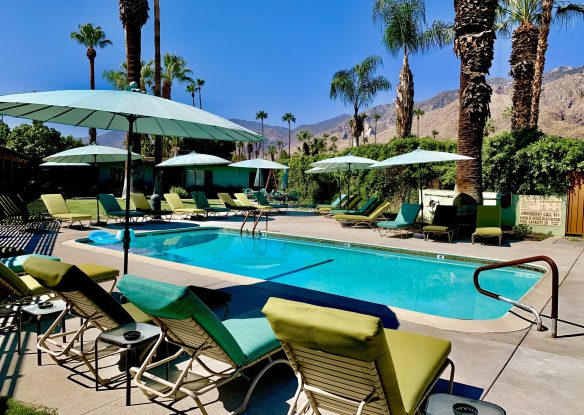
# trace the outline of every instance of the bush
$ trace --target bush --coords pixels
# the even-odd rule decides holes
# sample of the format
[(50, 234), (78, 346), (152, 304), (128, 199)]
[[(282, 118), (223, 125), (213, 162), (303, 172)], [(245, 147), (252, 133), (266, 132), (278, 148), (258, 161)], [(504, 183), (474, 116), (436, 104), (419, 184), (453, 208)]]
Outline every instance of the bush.
[(183, 188), (179, 186), (172, 186), (169, 191), (171, 193), (173, 193), (179, 195), (180, 198), (190, 198), (190, 196), (186, 189)]
[(528, 225), (524, 224), (520, 224), (513, 226), (512, 230), (516, 238), (522, 240), (526, 239), (532, 232), (532, 228)]

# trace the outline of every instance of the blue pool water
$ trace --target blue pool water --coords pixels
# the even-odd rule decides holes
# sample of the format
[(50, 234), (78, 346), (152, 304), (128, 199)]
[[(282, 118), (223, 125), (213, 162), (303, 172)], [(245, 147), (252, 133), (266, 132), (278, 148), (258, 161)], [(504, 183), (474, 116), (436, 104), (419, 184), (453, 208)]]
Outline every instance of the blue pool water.
[[(393, 306), (428, 314), (458, 319), (495, 319), (503, 316), (510, 308), (507, 304), (479, 295), (473, 286), (472, 277), (474, 270), (482, 264), (448, 260), (377, 250), (263, 235), (259, 238), (217, 229), (202, 229), (193, 231), (159, 234), (153, 233), (132, 240), (131, 249), (133, 253), (161, 259), (260, 279), (385, 305)], [(538, 281), (542, 274), (531, 270), (510, 268), (503, 270), (494, 270), (481, 273), (481, 283), (485, 289), (496, 292), (506, 297), (518, 300)], [(106, 246), (114, 249), (121, 249), (120, 244)]]

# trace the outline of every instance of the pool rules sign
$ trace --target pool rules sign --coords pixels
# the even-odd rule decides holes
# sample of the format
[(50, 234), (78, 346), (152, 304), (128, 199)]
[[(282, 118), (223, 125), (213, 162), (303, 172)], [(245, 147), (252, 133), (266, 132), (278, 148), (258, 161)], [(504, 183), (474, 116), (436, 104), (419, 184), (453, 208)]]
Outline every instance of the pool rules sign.
[(561, 226), (562, 199), (557, 197), (531, 196), (519, 196), (519, 223), (532, 226)]

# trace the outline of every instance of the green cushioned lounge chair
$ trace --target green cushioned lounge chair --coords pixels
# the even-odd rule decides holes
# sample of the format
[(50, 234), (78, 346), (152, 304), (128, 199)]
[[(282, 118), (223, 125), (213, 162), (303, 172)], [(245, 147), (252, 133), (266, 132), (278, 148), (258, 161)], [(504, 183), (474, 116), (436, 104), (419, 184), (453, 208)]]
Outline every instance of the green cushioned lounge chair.
[(451, 243), (455, 232), (458, 208), (457, 206), (437, 205), (431, 225), (427, 225), (423, 227), (423, 237), (427, 240), (431, 234), (447, 234), (449, 242)]
[[(167, 398), (183, 393), (193, 398), (203, 414), (207, 414), (199, 396), (242, 375), (242, 371), (258, 362), (266, 359), (270, 361), (256, 376), (252, 382), (242, 406), (232, 413), (239, 413), (245, 410), (252, 392), (260, 377), (272, 366), (278, 363), (289, 363), (284, 359), (272, 360), (271, 356), (282, 349), (266, 319), (257, 311), (221, 321), (217, 317), (189, 288), (142, 278), (126, 274), (118, 284), (119, 290), (134, 304), (151, 318), (162, 329), (162, 335), (140, 368), (134, 368), (130, 370), (134, 377), (134, 381), (147, 396)], [(156, 367), (173, 361), (186, 352), (190, 359), (175, 382), (161, 378), (150, 371)], [(179, 346), (179, 351), (173, 355), (153, 363), (153, 357), (165, 338), (169, 342)], [(194, 363), (209, 374), (204, 378), (198, 377), (198, 382), (189, 384), (189, 374)], [(228, 369), (218, 372), (210, 368), (208, 362), (203, 357), (218, 361), (228, 366)], [(161, 385), (164, 390), (148, 385), (148, 381)]]
[(501, 217), (501, 206), (477, 206), (476, 230), (471, 237), (472, 244), (474, 244), (477, 236), (492, 238), (498, 238), (498, 242), (500, 247), (502, 240)]
[(347, 194), (341, 194), (329, 204), (318, 204), (316, 205), (316, 209), (326, 208), (330, 209), (334, 209), (340, 206), (343, 201), (347, 198)]
[(355, 208), (361, 200), (360, 196), (353, 195), (346, 198), (340, 202), (339, 206), (334, 208), (332, 207), (324, 207), (318, 208), (318, 212), (324, 215), (329, 215), (332, 209), (342, 209), (351, 210)]
[(288, 204), (286, 203), (271, 203), (263, 192), (259, 191), (254, 191), (253, 194), (254, 198), (255, 198), (259, 205), (265, 206), (269, 206), (278, 211), (279, 212), (285, 212), (288, 208)]
[(272, 211), (272, 207), (268, 205), (256, 204), (254, 205), (250, 199), (249, 199), (245, 193), (235, 193), (234, 195), (237, 200), (240, 204), (241, 206), (246, 207), (252, 207), (257, 209), (265, 213)]
[[(452, 392), (454, 365), (448, 357), (452, 344), (446, 340), (403, 331), (384, 329), (380, 319), (376, 317), (270, 297), (263, 310), (297, 375), (298, 387), (289, 414), (302, 414), (309, 406), (316, 415), (321, 410), (338, 414), (379, 415), (412, 415), (417, 411), (445, 369), (451, 365), (449, 391)], [(308, 401), (298, 408), (298, 398), (303, 391)]]
[(146, 217), (151, 219), (149, 220), (154, 220), (159, 218), (163, 216), (167, 216), (169, 221), (172, 219), (173, 212), (170, 210), (152, 209), (145, 195), (141, 193), (130, 193), (130, 197), (131, 203), (136, 211), (142, 213)]
[(16, 273), (20, 273), (24, 272), (23, 264), (28, 258), (33, 257), (38, 257), (47, 259), (59, 262), (60, 258), (53, 256), (37, 254), (21, 254), (23, 255), (14, 256), (10, 257), (0, 258), (0, 262), (10, 269), (12, 271)]
[(76, 213), (71, 212), (65, 200), (61, 194), (45, 194), (40, 196), (48, 211), (52, 217), (62, 223), (67, 223), (69, 228), (74, 223), (78, 222), (82, 226), (84, 220), (90, 221), (93, 216), (89, 215)]
[(24, 231), (42, 228), (50, 224), (56, 221), (43, 215), (35, 215), (30, 213), (27, 205), (21, 197), (17, 195), (0, 195), (0, 218), (3, 223), (20, 225)]
[(210, 205), (208, 200), (204, 192), (200, 191), (192, 191), (191, 195), (195, 203), (196, 208), (205, 210), (209, 214), (216, 214), (223, 213), (227, 214), (232, 211), (226, 207), (212, 206)]
[(341, 214), (364, 215), (368, 215), (378, 207), (381, 203), (377, 197), (373, 197), (368, 200), (358, 209), (352, 209), (348, 210), (340, 209), (335, 209), (330, 211), (330, 215)]
[[(381, 229), (385, 229), (386, 233), (391, 232), (399, 231), (403, 229), (411, 227), (414, 225), (421, 208), (420, 204), (403, 203), (399, 211), (395, 220), (391, 221), (384, 221), (376, 223), (381, 235)], [(400, 232), (400, 237), (404, 235)]]
[(246, 206), (238, 205), (231, 197), (228, 193), (218, 193), (218, 198), (223, 202), (224, 206), (234, 212), (239, 213), (248, 214), (251, 212), (259, 212), (258, 206)]
[(358, 225), (363, 224), (367, 225), (372, 228), (374, 228), (374, 224), (379, 220), (379, 218), (390, 206), (389, 202), (383, 202), (372, 212), (368, 215), (337, 214), (333, 216), (336, 220), (340, 222), (342, 226), (347, 225), (345, 224), (351, 225), (354, 227)]
[(179, 194), (171, 193), (165, 193), (164, 197), (174, 214), (181, 216), (184, 218), (189, 218), (196, 215), (202, 215), (206, 216), (207, 212), (203, 209), (197, 208), (190, 208), (186, 207), (180, 198)]
[[(109, 219), (120, 220), (125, 220), (125, 210), (121, 208), (118, 202), (114, 196), (110, 194), (99, 194), (98, 197), (99, 201), (105, 212), (107, 217), (106, 224)], [(144, 219), (145, 214), (143, 212), (133, 211), (129, 211), (129, 216), (130, 220)]]
[[(124, 375), (124, 372), (109, 378), (104, 378), (98, 375), (93, 364), (95, 350), (91, 347), (83, 347), (83, 334), (90, 330), (101, 332), (124, 324), (138, 322), (142, 323), (149, 322), (149, 318), (137, 308), (130, 303), (120, 305), (114, 298), (83, 271), (81, 267), (69, 264), (31, 257), (24, 264), (25, 271), (47, 290), (51, 290), (68, 304), (65, 309), (42, 336), (38, 340), (37, 349), (47, 353), (57, 364), (62, 364), (72, 359), (82, 361), (88, 368), (100, 384), (106, 384)], [(78, 329), (63, 333), (54, 331), (68, 313), (73, 313), (84, 320)], [(120, 349), (111, 350), (111, 346), (98, 350), (100, 357), (120, 353)]]

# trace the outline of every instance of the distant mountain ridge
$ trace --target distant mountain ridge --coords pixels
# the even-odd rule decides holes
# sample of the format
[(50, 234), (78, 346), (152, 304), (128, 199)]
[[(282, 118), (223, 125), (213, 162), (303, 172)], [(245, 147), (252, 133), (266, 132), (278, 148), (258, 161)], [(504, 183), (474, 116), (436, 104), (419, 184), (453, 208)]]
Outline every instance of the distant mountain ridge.
[[(540, 113), (540, 128), (547, 133), (584, 139), (584, 66), (576, 67), (562, 66), (548, 71), (544, 77)], [(458, 125), (458, 90), (443, 91), (428, 99), (416, 102), (415, 106), (425, 111), (425, 115), (420, 118), (419, 132), (421, 136), (432, 136), (432, 132), (437, 132), (437, 138), (456, 138)], [(493, 89), (491, 105), (492, 124), (496, 133), (510, 130), (510, 123), (505, 110), (511, 107), (512, 79), (496, 77), (488, 80)], [(297, 147), (298, 143), (295, 137), (298, 132), (306, 130), (315, 135), (327, 134), (336, 136), (340, 139), (336, 144), (341, 148), (350, 146), (348, 121), (352, 116), (344, 114), (313, 124), (291, 125), (292, 149)], [(365, 111), (370, 117), (366, 122), (365, 133), (371, 143), (374, 138), (374, 123), (371, 116), (376, 113), (381, 116), (377, 123), (377, 142), (386, 142), (395, 136), (395, 103), (388, 103), (371, 108)], [(288, 144), (288, 128), (264, 123), (264, 134), (274, 145), (278, 140)], [(97, 137), (99, 144), (124, 147), (125, 132), (110, 131)], [(255, 132), (261, 132), (261, 122), (233, 118), (232, 121)], [(413, 120), (412, 133), (417, 134), (417, 119)]]

